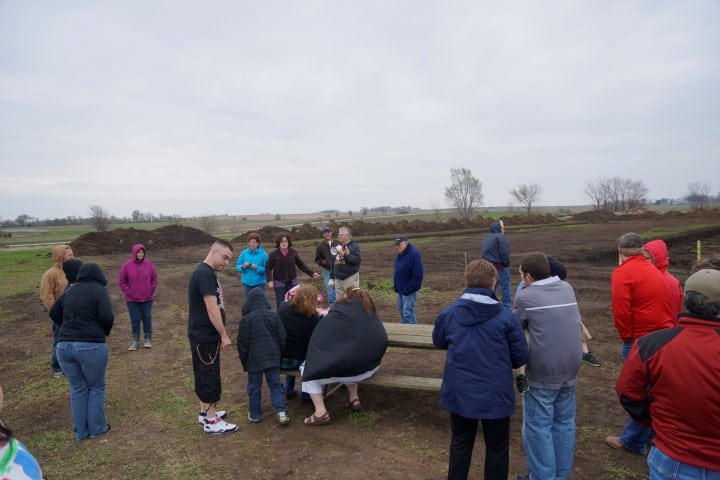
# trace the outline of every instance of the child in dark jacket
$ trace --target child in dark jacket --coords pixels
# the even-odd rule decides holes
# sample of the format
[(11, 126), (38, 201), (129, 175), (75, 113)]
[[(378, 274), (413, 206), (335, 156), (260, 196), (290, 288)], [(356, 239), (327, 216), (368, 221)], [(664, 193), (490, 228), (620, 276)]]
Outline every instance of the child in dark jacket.
[(284, 395), (284, 390), (280, 380), (280, 364), (281, 354), (286, 338), (285, 330), (278, 314), (272, 311), (263, 289), (254, 288), (249, 293), (242, 309), (243, 318), (240, 323), (237, 344), (239, 355), (243, 368), (248, 373), (247, 390), (249, 401), (248, 421), (252, 423), (259, 423), (262, 415), (261, 404), (261, 391), (263, 374), (270, 391), (271, 400), (278, 422), (282, 425), (289, 425), (290, 419), (287, 413)]

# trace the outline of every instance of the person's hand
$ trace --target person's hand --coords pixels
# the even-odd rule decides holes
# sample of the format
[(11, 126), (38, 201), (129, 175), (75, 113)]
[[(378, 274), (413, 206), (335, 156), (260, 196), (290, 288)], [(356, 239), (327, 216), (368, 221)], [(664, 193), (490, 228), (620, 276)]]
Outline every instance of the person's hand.
[(224, 348), (229, 346), (233, 344), (232, 343), (231, 340), (227, 334), (226, 334), (221, 337), (221, 347), (223, 347)]
[(313, 278), (316, 279), (320, 277), (320, 275), (316, 272), (313, 273)]
[(250, 268), (250, 266), (251, 266), (249, 262), (246, 262), (243, 264), (243, 268), (246, 269)]
[(274, 285), (272, 281), (268, 281), (270, 282), (267, 282), (267, 287), (271, 289), (275, 288), (274, 287)]
[(257, 270), (257, 265), (255, 264), (251, 264), (250, 267), (253, 270)]

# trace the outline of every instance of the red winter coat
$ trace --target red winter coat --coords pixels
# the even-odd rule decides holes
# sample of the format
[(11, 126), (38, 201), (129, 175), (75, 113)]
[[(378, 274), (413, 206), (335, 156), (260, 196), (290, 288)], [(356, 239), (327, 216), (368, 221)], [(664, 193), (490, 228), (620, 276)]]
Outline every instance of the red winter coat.
[(679, 280), (668, 271), (669, 263), (669, 257), (667, 247), (664, 241), (658, 239), (647, 243), (642, 247), (649, 252), (653, 259), (655, 267), (662, 273), (667, 285), (668, 290), (670, 294), (671, 306), (673, 313), (676, 317), (682, 312), (683, 306), (683, 300), (684, 294)]
[(682, 315), (679, 319), (677, 327), (662, 330), (640, 338), (633, 347), (624, 365), (616, 384), (616, 391), (623, 406), (636, 421), (652, 427), (655, 432), (654, 444), (666, 455), (680, 462), (714, 471), (720, 471), (720, 384), (717, 380), (720, 360), (720, 319), (707, 319)]
[(654, 267), (643, 255), (639, 254), (627, 258), (623, 263), (614, 270), (611, 277), (612, 293), (612, 308), (615, 326), (623, 342), (633, 341), (646, 334), (660, 329), (675, 326), (675, 317), (672, 309), (670, 298), (665, 280), (659, 270)]

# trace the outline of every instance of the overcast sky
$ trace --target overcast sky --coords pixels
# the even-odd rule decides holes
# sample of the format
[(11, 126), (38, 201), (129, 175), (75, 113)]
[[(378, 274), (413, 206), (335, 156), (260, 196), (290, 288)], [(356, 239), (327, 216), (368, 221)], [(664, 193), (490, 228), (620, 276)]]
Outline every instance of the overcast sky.
[(510, 188), (535, 181), (544, 187), (541, 205), (589, 204), (583, 192), (587, 180), (615, 176), (643, 180), (652, 198), (685, 196), (689, 182), (707, 181), (715, 194), (720, 188), (720, 4), (716, 1), (463, 1), (441, 0), (318, 1), (0, 0), (0, 218), (11, 219), (22, 213), (39, 218), (89, 216), (89, 205), (100, 205), (119, 218), (134, 211), (185, 215), (313, 212), (327, 209), (356, 210), (380, 205), (447, 206), (444, 197), (451, 167), (467, 167), (483, 183), (484, 205), (501, 206), (511, 203)]

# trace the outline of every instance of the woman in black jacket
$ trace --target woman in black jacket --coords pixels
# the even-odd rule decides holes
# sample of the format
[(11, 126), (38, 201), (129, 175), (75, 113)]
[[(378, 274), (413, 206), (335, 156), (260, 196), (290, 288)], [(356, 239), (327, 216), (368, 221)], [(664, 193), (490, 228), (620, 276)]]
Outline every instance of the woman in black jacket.
[(105, 392), (105, 377), (108, 364), (108, 351), (106, 339), (112, 329), (114, 318), (111, 301), (106, 289), (107, 281), (100, 267), (94, 263), (84, 263), (80, 268), (76, 282), (61, 295), (49, 311), (50, 318), (60, 327), (57, 336), (56, 352), (63, 371), (70, 382), (71, 402), (75, 437), (78, 441), (99, 436), (107, 432), (110, 428), (106, 421), (104, 410)]
[(307, 350), (307, 356), (302, 372), (302, 391), (309, 393), (315, 408), (314, 413), (303, 422), (309, 426), (327, 425), (332, 420), (325, 407), (322, 390), (324, 385), (331, 383), (343, 383), (348, 391), (348, 405), (354, 412), (362, 409), (358, 394), (357, 384), (373, 376), (379, 369), (381, 360), (387, 348), (388, 338), (384, 327), (378, 315), (374, 302), (369, 293), (359, 288), (348, 288), (327, 315), (321, 319), (313, 331)]
[(297, 251), (292, 248), (292, 240), (290, 234), (278, 233), (275, 238), (276, 250), (270, 252), (265, 268), (267, 287), (275, 290), (276, 304), (277, 310), (285, 299), (285, 295), (291, 288), (299, 283), (298, 278), (297, 269), (299, 269), (314, 279), (321, 277), (318, 273), (309, 268), (300, 257)]

